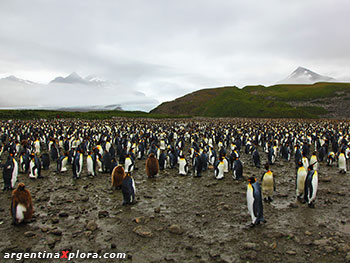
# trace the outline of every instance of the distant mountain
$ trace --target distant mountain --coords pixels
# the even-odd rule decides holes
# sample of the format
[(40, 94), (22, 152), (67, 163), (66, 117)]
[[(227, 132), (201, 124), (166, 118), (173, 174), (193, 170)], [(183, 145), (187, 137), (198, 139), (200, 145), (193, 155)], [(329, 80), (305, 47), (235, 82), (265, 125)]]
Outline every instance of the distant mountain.
[(299, 67), (291, 73), (287, 78), (278, 82), (278, 84), (313, 84), (319, 82), (334, 82), (337, 80), (331, 77), (321, 75), (303, 67)]
[(72, 73), (66, 77), (62, 77), (62, 76), (57, 77), (50, 82), (51, 83), (56, 83), (73, 84), (89, 84), (89, 81), (84, 79), (75, 72)]
[(51, 109), (61, 111), (79, 112), (98, 111), (123, 111), (122, 106), (118, 104), (113, 104), (115, 105), (94, 105), (70, 107), (64, 107), (58, 108), (60, 107), (50, 108)]
[(10, 75), (10, 76), (0, 79), (1, 82), (1, 80), (4, 81), (8, 81), (16, 83), (27, 84), (36, 84), (36, 83), (31, 81), (18, 78), (16, 76)]

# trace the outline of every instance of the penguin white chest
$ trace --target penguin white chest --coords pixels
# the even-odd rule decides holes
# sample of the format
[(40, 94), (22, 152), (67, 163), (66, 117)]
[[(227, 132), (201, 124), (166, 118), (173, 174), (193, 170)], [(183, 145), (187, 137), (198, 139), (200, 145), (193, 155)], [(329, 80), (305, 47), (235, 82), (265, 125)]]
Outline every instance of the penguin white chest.
[(18, 204), (16, 208), (16, 218), (18, 222), (19, 223), (23, 221), (24, 219), (24, 214), (27, 210), (25, 206), (21, 204)]

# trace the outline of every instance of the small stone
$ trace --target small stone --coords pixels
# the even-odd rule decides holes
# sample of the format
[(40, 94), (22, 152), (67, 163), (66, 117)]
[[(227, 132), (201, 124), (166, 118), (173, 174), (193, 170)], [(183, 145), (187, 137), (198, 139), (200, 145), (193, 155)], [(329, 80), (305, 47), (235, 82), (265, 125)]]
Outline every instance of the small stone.
[(111, 249), (115, 249), (117, 247), (115, 243), (112, 243), (111, 245)]
[(155, 209), (154, 207), (154, 212), (156, 213), (160, 213), (161, 209), (160, 207), (156, 207)]
[(169, 227), (169, 232), (171, 233), (180, 235), (183, 234), (184, 230), (178, 225), (174, 224)]
[(305, 233), (303, 234), (310, 236), (313, 234), (309, 231), (305, 231)]
[(49, 232), (53, 234), (53, 235), (60, 236), (62, 235), (62, 231), (58, 229), (54, 229)]
[(296, 252), (292, 250), (290, 250), (286, 252), (286, 254), (291, 255), (296, 255)]
[(248, 250), (256, 250), (257, 246), (257, 245), (256, 243), (248, 242), (243, 244), (243, 249)]
[(61, 212), (60, 214), (59, 212), (59, 217), (68, 217), (69, 216), (67, 212)]
[(332, 178), (331, 176), (325, 176), (327, 177), (322, 177), (318, 180), (321, 182), (323, 182), (327, 183), (331, 182)]
[(27, 237), (32, 237), (36, 235), (35, 233), (31, 231), (28, 231), (24, 233), (24, 236)]
[(87, 202), (89, 200), (89, 196), (85, 196), (81, 198), (82, 203), (83, 202)]
[(227, 210), (225, 211), (229, 210), (229, 205), (224, 205), (223, 208), (223, 210)]
[(59, 219), (55, 217), (51, 219), (51, 221), (54, 225), (55, 224), (59, 223)]
[(330, 246), (325, 246), (324, 248), (325, 252), (330, 253), (334, 252), (335, 250), (335, 248)]
[(321, 239), (319, 240), (315, 240), (313, 243), (314, 245), (323, 247), (327, 245), (328, 244), (328, 240), (326, 239)]
[(98, 226), (95, 221), (91, 221), (87, 223), (89, 224), (86, 225), (86, 229), (90, 230), (91, 231), (95, 231), (98, 227)]
[(86, 237), (90, 237), (92, 235), (92, 231), (85, 231), (84, 234)]
[(98, 217), (101, 218), (109, 217), (109, 212), (107, 211), (99, 211), (98, 213)]
[(44, 226), (45, 227), (42, 227), (40, 228), (42, 232), (46, 233), (47, 232), (49, 231), (49, 228)]
[(146, 227), (141, 225), (136, 227), (133, 230), (134, 233), (142, 237), (149, 238), (153, 237), (153, 233)]

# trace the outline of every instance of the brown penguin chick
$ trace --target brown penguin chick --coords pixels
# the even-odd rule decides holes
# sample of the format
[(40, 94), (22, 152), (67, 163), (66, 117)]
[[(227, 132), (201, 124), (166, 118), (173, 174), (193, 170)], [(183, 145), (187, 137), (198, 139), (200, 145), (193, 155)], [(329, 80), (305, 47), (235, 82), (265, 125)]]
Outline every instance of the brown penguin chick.
[(149, 178), (154, 178), (156, 174), (158, 174), (159, 169), (159, 165), (158, 161), (155, 156), (154, 153), (151, 153), (146, 161), (146, 173)]
[(117, 189), (121, 189), (122, 182), (125, 176), (125, 172), (123, 166), (119, 165), (113, 169), (111, 177), (112, 183), (112, 188)]
[(30, 192), (25, 188), (25, 184), (23, 183), (19, 183), (19, 184), (15, 190), (13, 190), (12, 195), (11, 208), (11, 212), (13, 223), (14, 225), (19, 224), (23, 222), (29, 222), (32, 218), (33, 213), (33, 209), (32, 198)]

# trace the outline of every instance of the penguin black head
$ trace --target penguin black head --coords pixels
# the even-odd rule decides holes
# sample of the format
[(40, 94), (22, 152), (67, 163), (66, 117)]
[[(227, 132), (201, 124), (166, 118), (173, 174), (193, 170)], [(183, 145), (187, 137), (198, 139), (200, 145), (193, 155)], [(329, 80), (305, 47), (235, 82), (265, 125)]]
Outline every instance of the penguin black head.
[(264, 167), (268, 172), (269, 168), (269, 164), (267, 163), (265, 163)]
[(310, 171), (313, 170), (313, 164), (312, 164), (308, 166), (308, 170)]
[(249, 177), (248, 180), (249, 184), (250, 182), (251, 184), (256, 182), (256, 178), (254, 177)]
[(299, 161), (298, 164), (299, 167), (302, 167), (303, 166), (302, 162)]

